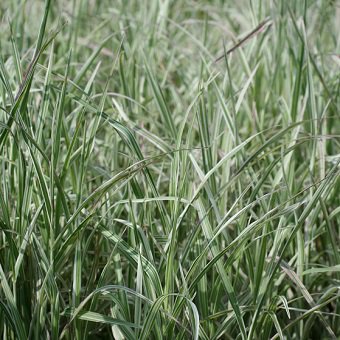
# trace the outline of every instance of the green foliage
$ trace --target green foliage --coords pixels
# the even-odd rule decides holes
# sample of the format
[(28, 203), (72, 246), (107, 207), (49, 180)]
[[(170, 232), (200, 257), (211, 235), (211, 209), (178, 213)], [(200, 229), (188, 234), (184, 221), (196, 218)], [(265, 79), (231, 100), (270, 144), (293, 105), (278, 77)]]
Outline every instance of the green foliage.
[(335, 1), (226, 1), (218, 0), (188, 1), (2, 0), (0, 6), (0, 332), (2, 339), (241, 339), (335, 339), (340, 337), (340, 210), (339, 71), (338, 38), (339, 7)]

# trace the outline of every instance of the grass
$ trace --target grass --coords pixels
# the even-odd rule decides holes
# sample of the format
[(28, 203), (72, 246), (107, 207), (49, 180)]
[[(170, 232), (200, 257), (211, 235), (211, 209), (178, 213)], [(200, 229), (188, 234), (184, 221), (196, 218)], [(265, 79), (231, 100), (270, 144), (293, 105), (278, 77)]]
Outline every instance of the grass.
[(0, 2), (0, 177), (0, 334), (3, 339), (269, 339), (335, 339), (340, 337), (340, 218), (339, 27), (340, 9), (336, 1), (203, 1), (95, 1), (5, 0)]

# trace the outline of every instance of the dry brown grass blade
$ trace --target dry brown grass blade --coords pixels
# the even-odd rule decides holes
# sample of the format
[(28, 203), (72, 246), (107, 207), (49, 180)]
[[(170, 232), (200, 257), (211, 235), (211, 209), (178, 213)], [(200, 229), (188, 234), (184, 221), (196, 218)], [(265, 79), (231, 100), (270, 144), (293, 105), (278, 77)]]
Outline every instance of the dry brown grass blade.
[(215, 59), (215, 62), (217, 62), (221, 60), (227, 55), (228, 55), (237, 49), (247, 41), (262, 31), (266, 28), (268, 28), (271, 26), (272, 22), (271, 18), (267, 18), (263, 21), (249, 33), (242, 39), (231, 48), (228, 50), (222, 55)]

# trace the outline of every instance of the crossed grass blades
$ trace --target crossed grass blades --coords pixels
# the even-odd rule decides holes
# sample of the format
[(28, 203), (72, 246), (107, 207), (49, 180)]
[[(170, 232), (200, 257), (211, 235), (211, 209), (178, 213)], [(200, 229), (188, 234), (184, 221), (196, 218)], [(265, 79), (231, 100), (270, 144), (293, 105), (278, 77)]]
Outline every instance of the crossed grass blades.
[(335, 1), (169, 1), (114, 1), (75, 0), (69, 1), (5, 0), (0, 3), (0, 151), (0, 334), (3, 339), (306, 339), (335, 339), (340, 336), (339, 280), (340, 276), (339, 121), (339, 7)]

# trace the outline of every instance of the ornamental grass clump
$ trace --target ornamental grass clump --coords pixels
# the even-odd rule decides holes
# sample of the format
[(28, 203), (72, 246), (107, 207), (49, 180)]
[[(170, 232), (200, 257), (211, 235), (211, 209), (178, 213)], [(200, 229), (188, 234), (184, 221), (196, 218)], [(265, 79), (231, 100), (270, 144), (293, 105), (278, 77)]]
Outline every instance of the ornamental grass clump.
[(339, 6), (333, 1), (194, 1), (3, 0), (0, 4), (0, 333), (1, 339), (207, 339), (337, 339), (340, 335), (340, 239), (340, 206), (339, 33)]

